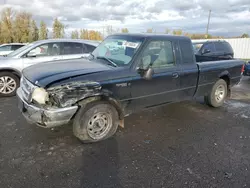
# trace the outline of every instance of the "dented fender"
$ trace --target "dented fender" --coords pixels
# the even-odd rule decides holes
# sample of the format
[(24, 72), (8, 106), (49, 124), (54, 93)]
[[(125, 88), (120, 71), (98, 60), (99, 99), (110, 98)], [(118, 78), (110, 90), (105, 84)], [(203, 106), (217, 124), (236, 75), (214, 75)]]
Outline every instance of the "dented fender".
[(59, 107), (69, 107), (75, 105), (77, 105), (81, 107), (81, 108), (92, 102), (100, 100), (108, 101), (109, 103), (115, 107), (118, 112), (119, 116), (121, 120), (124, 118), (124, 110), (122, 106), (118, 100), (117, 101), (113, 95), (112, 97), (112, 92), (108, 90), (102, 89), (100, 83), (92, 81), (78, 81), (74, 82), (66, 83), (53, 87), (47, 89), (47, 90), (49, 94), (50, 102), (51, 103)]
[(100, 95), (98, 96), (92, 96), (79, 101), (76, 103), (82, 108), (84, 108), (89, 104), (96, 101), (106, 101), (108, 102), (115, 107), (118, 113), (120, 122), (119, 123), (119, 127), (120, 125), (123, 129), (124, 127), (124, 111), (121, 104), (115, 99), (109, 96)]
[(47, 89), (47, 90), (49, 94), (49, 99), (52, 104), (52, 105), (56, 105), (59, 107), (66, 107), (71, 106), (75, 104), (79, 101), (90, 96), (100, 95), (101, 93), (101, 87), (99, 83), (98, 82), (88, 81), (76, 81), (78, 82), (74, 82), (66, 83), (53, 87)]
[(96, 101), (106, 101), (108, 102), (115, 107), (119, 115), (119, 119), (121, 120), (124, 119), (124, 110), (121, 104), (114, 98), (110, 96), (100, 95), (98, 96), (91, 96), (87, 98), (81, 100), (76, 103), (83, 108), (89, 104)]

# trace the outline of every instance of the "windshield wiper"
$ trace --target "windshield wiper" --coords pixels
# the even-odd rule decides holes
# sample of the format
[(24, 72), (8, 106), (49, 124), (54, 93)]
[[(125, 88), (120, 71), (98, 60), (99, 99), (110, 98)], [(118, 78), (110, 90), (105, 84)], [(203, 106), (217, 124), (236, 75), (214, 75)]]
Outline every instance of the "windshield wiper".
[(115, 67), (117, 67), (117, 64), (116, 64), (111, 60), (110, 59), (103, 56), (98, 56), (95, 58), (100, 59), (102, 59), (108, 61), (106, 62), (110, 62), (108, 63)]

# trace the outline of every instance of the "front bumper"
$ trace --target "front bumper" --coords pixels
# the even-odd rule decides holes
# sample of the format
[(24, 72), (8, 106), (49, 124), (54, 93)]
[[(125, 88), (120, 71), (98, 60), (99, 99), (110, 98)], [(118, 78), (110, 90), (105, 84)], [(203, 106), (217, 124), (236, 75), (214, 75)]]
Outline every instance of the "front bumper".
[(22, 95), (21, 88), (18, 88), (17, 91), (18, 105), (19, 109), (28, 122), (33, 124), (34, 123), (38, 125), (39, 126), (46, 128), (50, 128), (66, 124), (68, 123), (76, 112), (78, 108), (78, 106), (74, 106), (63, 108), (52, 108), (46, 109), (39, 107), (36, 106), (32, 104), (28, 104), (23, 98)]

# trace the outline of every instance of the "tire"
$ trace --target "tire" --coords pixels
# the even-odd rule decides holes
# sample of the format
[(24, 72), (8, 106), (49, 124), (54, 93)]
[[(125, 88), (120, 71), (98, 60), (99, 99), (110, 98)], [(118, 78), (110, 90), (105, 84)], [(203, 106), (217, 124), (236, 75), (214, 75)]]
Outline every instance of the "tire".
[[(107, 139), (111, 137), (115, 134), (119, 124), (119, 118), (118, 113), (114, 106), (110, 105), (108, 102), (98, 101), (99, 102), (94, 102), (79, 110), (76, 115), (73, 124), (73, 133), (81, 142), (85, 143), (89, 143), (98, 142)], [(98, 131), (98, 127), (99, 125), (99, 129)]]
[[(20, 86), (20, 82), (18, 77), (14, 74), (10, 72), (0, 72), (0, 97), (9, 97), (14, 96), (16, 95), (16, 91), (19, 86)], [(7, 83), (10, 82), (8, 86), (6, 88), (6, 84), (4, 87), (4, 83)]]
[(212, 107), (216, 107), (215, 108), (222, 106), (224, 102), (227, 97), (228, 92), (228, 88), (227, 84), (224, 79), (219, 79), (213, 86), (210, 94), (209, 95), (204, 97), (204, 99), (205, 103)]

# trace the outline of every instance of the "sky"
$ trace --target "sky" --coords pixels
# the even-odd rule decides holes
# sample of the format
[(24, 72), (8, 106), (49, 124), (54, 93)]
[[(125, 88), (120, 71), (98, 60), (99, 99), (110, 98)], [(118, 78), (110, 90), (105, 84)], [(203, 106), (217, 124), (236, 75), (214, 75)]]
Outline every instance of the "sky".
[(24, 10), (32, 13), (34, 19), (39, 23), (42, 19), (47, 23), (48, 27), (52, 26), (53, 19), (58, 16), (58, 19), (68, 26), (68, 32), (74, 29), (78, 29), (82, 28), (87, 29), (93, 29), (103, 31), (103, 28), (108, 25), (112, 25), (112, 29), (123, 28), (128, 28), (129, 32), (137, 33), (138, 32), (144, 32), (149, 28), (153, 28), (156, 33), (160, 33), (165, 32), (166, 28), (171, 30), (176, 29), (181, 29), (185, 32), (194, 33), (205, 33), (208, 20), (209, 9), (211, 12), (211, 16), (209, 28), (209, 34), (224, 36), (238, 36), (244, 33), (250, 34), (250, 0), (163, 0), (31, 0), (27, 1), (21, 0), (0, 0), (0, 10), (6, 7), (11, 7), (18, 10)]

